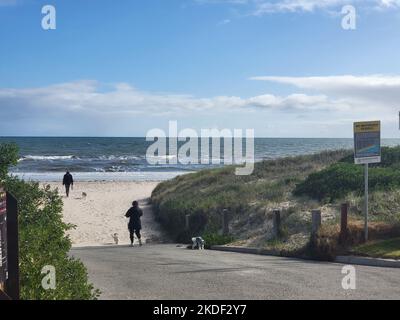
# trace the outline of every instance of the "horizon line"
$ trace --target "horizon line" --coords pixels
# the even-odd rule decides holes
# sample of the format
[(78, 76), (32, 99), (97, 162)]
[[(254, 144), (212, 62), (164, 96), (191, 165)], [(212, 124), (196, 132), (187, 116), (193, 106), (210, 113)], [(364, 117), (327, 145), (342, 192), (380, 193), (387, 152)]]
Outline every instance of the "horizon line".
[[(146, 138), (146, 136), (71, 136), (65, 135), (67, 136), (39, 135), (0, 135), (0, 139), (3, 138)], [(354, 137), (289, 137), (267, 136), (269, 137), (263, 136), (253, 137), (256, 139), (354, 139)], [(399, 137), (381, 137), (381, 139), (400, 139), (400, 135)], [(185, 138), (203, 138), (201, 137), (189, 136)], [(173, 138), (179, 138), (175, 136), (167, 136), (168, 139)], [(219, 138), (211, 136), (207, 138)], [(244, 135), (243, 139), (247, 138)], [(219, 137), (222, 139), (223, 137)]]

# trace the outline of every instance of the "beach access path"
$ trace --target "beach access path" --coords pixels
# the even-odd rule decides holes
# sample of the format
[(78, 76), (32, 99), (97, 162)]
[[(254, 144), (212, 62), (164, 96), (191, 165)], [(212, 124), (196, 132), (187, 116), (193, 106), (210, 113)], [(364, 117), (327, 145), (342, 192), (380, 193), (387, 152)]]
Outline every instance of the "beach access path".
[(155, 220), (148, 202), (152, 192), (159, 182), (136, 182), (114, 181), (81, 182), (76, 181), (73, 188), (70, 193), (70, 198), (66, 197), (62, 184), (54, 182), (46, 182), (42, 184), (48, 184), (53, 188), (58, 188), (63, 200), (63, 218), (64, 222), (74, 224), (76, 228), (67, 232), (71, 239), (73, 247), (111, 245), (115, 244), (112, 234), (118, 233), (119, 244), (129, 244), (129, 234), (127, 226), (128, 220), (124, 215), (131, 206), (132, 201), (137, 200), (144, 213), (142, 219), (143, 228), (142, 233), (143, 241), (148, 243), (168, 241), (168, 238)]
[[(299, 260), (287, 258), (208, 250), (189, 250), (184, 246), (172, 243), (162, 243), (168, 240), (155, 220), (147, 199), (158, 182), (76, 182), (70, 198), (64, 198), (64, 221), (75, 224), (77, 227), (69, 233), (73, 242), (73, 247), (70, 254), (82, 260), (88, 270), (90, 281), (103, 292), (100, 299), (285, 299), (400, 299), (400, 269), (360, 266), (356, 266), (356, 290), (343, 290), (342, 281), (345, 276), (342, 272), (343, 264)], [(133, 200), (138, 200), (144, 211), (142, 222), (144, 240), (148, 242), (142, 247), (136, 246), (132, 248), (128, 246), (127, 219), (123, 216)], [(113, 245), (112, 233), (118, 233), (120, 241), (118, 246)], [(54, 187), (62, 188), (61, 183), (49, 183)]]
[(132, 248), (125, 246), (76, 248), (71, 251), (71, 255), (82, 260), (88, 269), (90, 281), (103, 292), (100, 299), (192, 299), (196, 300), (241, 299), (400, 299), (400, 269), (360, 266), (354, 266), (356, 270), (356, 290), (346, 290), (342, 289), (342, 281), (345, 276), (342, 272), (343, 264), (309, 261), (278, 257), (208, 250), (191, 250), (172, 244), (152, 244)]

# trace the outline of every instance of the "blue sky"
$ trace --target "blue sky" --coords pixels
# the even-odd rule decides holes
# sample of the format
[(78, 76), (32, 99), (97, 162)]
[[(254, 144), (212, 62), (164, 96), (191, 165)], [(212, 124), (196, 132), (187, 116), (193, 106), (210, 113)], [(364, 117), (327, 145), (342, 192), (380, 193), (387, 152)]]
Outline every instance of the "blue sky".
[[(256, 136), (271, 137), (352, 137), (352, 121), (382, 119), (384, 137), (398, 137), (398, 112), (400, 108), (400, 0), (394, 0), (308, 0), (132, 0), (106, 1), (70, 0), (66, 1), (0, 0), (0, 135), (141, 136), (154, 127), (167, 128), (169, 120), (178, 120), (179, 129), (188, 128), (254, 128)], [(343, 5), (352, 4), (357, 12), (357, 30), (344, 30), (341, 26)], [(42, 30), (42, 7), (48, 3), (56, 8), (57, 30)]]

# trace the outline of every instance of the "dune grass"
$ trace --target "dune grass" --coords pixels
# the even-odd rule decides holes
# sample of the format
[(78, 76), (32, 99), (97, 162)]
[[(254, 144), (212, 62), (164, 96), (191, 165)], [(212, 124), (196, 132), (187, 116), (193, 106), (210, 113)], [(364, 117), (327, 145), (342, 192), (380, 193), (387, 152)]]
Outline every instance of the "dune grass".
[[(351, 227), (351, 242), (349, 246), (359, 245), (363, 240), (363, 196), (359, 187), (362, 182), (362, 167), (351, 164), (352, 150), (339, 150), (304, 156), (290, 157), (256, 163), (253, 174), (248, 176), (238, 176), (234, 174), (235, 166), (230, 166), (183, 175), (159, 184), (152, 193), (151, 201), (157, 218), (176, 241), (188, 242), (191, 236), (206, 235), (208, 239), (208, 245), (230, 243), (238, 245), (280, 250), (283, 255), (297, 255), (307, 254), (330, 260), (338, 251), (343, 249), (338, 242), (338, 231), (341, 203), (346, 202), (350, 204), (350, 220), (354, 222)], [(370, 196), (370, 208), (371, 234), (376, 239), (386, 239), (400, 236), (400, 177), (397, 172), (400, 167), (400, 147), (383, 149), (383, 162), (381, 166), (373, 165), (371, 169), (372, 190)], [(311, 209), (321, 209), (324, 227), (317, 242), (310, 247)], [(276, 208), (281, 209), (282, 235), (278, 240), (273, 238), (272, 227), (272, 211)], [(228, 210), (230, 218), (230, 237), (221, 237), (222, 221), (221, 213), (224, 209)], [(185, 215), (189, 215), (189, 230), (185, 229)]]
[[(234, 174), (235, 167), (231, 166), (209, 170), (203, 170), (198, 172), (177, 177), (171, 180), (159, 184), (152, 193), (151, 201), (157, 218), (170, 234), (178, 241), (187, 241), (191, 235), (206, 233), (217, 233), (221, 228), (221, 213), (224, 208), (228, 209), (231, 216), (231, 221), (236, 221), (237, 226), (243, 225), (244, 229), (246, 223), (259, 224), (265, 220), (265, 213), (269, 211), (269, 207), (277, 206), (278, 204), (291, 199), (291, 192), (295, 185), (306, 178), (310, 173), (324, 168), (348, 155), (351, 151), (339, 150), (304, 156), (291, 157), (277, 160), (273, 160), (256, 163), (253, 174), (248, 176), (238, 176)], [(190, 230), (185, 230), (185, 217), (188, 213), (190, 217)], [(289, 215), (295, 211), (289, 209), (285, 212)]]

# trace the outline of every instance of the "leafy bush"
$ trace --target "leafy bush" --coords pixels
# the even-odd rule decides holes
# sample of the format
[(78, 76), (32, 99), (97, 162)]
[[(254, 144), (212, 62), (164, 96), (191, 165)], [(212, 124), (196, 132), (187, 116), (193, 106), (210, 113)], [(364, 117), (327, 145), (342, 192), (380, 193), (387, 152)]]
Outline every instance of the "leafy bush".
[(234, 238), (232, 236), (226, 235), (222, 235), (218, 233), (214, 232), (215, 233), (206, 233), (203, 237), (203, 238), (205, 241), (205, 247), (208, 248), (215, 245), (224, 245), (234, 241)]
[(8, 168), (11, 166), (16, 165), (18, 161), (18, 148), (16, 144), (0, 144), (0, 181), (1, 181), (5, 180), (8, 172)]
[[(332, 201), (342, 198), (352, 192), (360, 194), (364, 191), (364, 174), (362, 166), (345, 163), (337, 163), (325, 169), (315, 173), (310, 174), (305, 180), (297, 185), (294, 191), (294, 195), (306, 195), (314, 199)], [(375, 167), (369, 169), (369, 187), (371, 191), (386, 190), (400, 186), (400, 172), (390, 167), (386, 168)]]
[(321, 171), (310, 174), (304, 181), (297, 185), (294, 191), (294, 195), (306, 195), (312, 198), (320, 200), (327, 198), (330, 200), (334, 200), (343, 197), (350, 191), (361, 190), (363, 183), (363, 174), (362, 167), (345, 163), (337, 163)]
[[(3, 177), (3, 183), (8, 191), (18, 199), (19, 218), (19, 241), (20, 283), (21, 299), (95, 299), (99, 294), (88, 281), (87, 271), (80, 261), (68, 256), (72, 241), (64, 234), (74, 226), (62, 222), (62, 201), (57, 191), (51, 190), (49, 186), (41, 189), (38, 183), (30, 182), (25, 182), (14, 177)], [(44, 276), (41, 272), (42, 268), (47, 265), (55, 266), (56, 275), (56, 290), (43, 290), (41, 283)], [(13, 146), (1, 145), (0, 149), (11, 153), (0, 156), (0, 172), (7, 172), (7, 166), (16, 162), (17, 151)]]
[[(382, 147), (381, 152), (381, 162), (379, 163), (374, 164), (370, 164), (371, 167), (397, 167), (397, 169), (400, 165), (400, 146), (396, 146), (398, 147)], [(354, 154), (350, 154), (339, 161), (345, 163), (354, 164)]]

